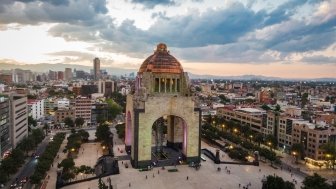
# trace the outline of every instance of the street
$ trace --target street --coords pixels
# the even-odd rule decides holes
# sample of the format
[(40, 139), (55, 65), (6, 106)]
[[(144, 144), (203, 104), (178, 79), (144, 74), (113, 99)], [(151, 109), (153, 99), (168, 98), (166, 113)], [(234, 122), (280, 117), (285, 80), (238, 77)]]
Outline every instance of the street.
[[(10, 181), (8, 181), (6, 186), (5, 187), (5, 188), (9, 188), (10, 185), (16, 182), (19, 182), (26, 177), (29, 178), (33, 173), (35, 169), (36, 164), (37, 166), (38, 159), (34, 157), (33, 157), (24, 165), (23, 169), (22, 169), (18, 172), (16, 174)], [(43, 141), (39, 144), (36, 150), (36, 154), (40, 156), (44, 151), (50, 140), (51, 135), (49, 133), (49, 135), (45, 137)], [(24, 188), (28, 188), (29, 182), (27, 182)], [(30, 158), (29, 156), (28, 158)]]

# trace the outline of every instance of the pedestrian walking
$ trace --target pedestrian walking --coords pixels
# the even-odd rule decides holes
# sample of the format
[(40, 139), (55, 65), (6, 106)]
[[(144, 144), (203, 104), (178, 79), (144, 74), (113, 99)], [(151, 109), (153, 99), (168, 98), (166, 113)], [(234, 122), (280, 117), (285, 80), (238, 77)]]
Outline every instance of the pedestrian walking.
[(241, 185), (239, 182), (239, 187), (240, 189)]
[(186, 180), (188, 180), (190, 178), (187, 176)]
[(129, 183), (129, 187), (131, 187), (131, 183)]
[(147, 177), (148, 179), (147, 174), (145, 178), (147, 179)]

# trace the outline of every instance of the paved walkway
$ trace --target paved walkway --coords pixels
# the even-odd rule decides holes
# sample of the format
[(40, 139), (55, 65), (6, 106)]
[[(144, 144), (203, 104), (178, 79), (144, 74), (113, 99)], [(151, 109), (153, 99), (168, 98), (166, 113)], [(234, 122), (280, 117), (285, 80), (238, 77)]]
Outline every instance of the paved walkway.
[[(232, 165), (219, 164), (219, 165), (215, 164), (206, 157), (207, 161), (202, 161), (202, 166), (198, 171), (185, 165), (177, 166), (178, 172), (168, 172), (167, 170), (174, 167), (167, 166), (164, 171), (160, 168), (156, 168), (151, 171), (140, 172), (136, 169), (130, 168), (125, 168), (119, 161), (120, 173), (121, 174), (110, 176), (112, 184), (117, 189), (127, 188), (148, 189), (174, 189), (178, 188), (193, 189), (215, 188), (230, 189), (239, 188), (239, 184), (241, 184), (241, 188), (251, 182), (250, 189), (260, 189), (262, 184), (261, 181), (264, 176), (276, 174), (276, 175), (280, 176), (286, 180), (292, 181), (293, 179), (297, 180), (296, 188), (300, 188), (303, 178), (295, 175), (292, 178), (290, 172), (273, 168), (268, 164), (261, 163), (260, 167), (254, 166)], [(85, 189), (89, 188), (92, 189), (97, 188), (98, 184), (98, 180), (90, 181), (68, 186), (63, 188), (70, 189), (82, 188)], [(216, 149), (203, 142), (202, 143), (202, 148), (206, 148), (214, 152)], [(221, 155), (222, 160), (232, 161), (226, 154), (221, 152), (224, 156)], [(231, 171), (231, 175), (226, 172), (225, 167)], [(218, 167), (222, 168), (220, 172), (216, 171)], [(102, 180), (106, 183), (107, 176)], [(131, 163), (128, 161), (124, 161), (124, 162)]]
[[(54, 189), (56, 188), (57, 172), (58, 169), (57, 166), (58, 163), (61, 163), (62, 160), (66, 158), (67, 153), (63, 153), (63, 148), (64, 150), (67, 143), (67, 139), (65, 139), (69, 136), (67, 134), (65, 138), (63, 141), (54, 161), (53, 165), (52, 166), (47, 173), (50, 177), (47, 181), (46, 188)], [(59, 156), (59, 158), (56, 157)]]

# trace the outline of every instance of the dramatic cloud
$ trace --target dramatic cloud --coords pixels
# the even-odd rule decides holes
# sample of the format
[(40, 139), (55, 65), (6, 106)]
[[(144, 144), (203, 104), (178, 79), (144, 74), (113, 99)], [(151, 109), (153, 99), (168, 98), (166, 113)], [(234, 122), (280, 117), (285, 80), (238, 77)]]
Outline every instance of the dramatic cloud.
[[(187, 62), (245, 63), (259, 64), (296, 62), (313, 63), (319, 64), (326, 63), (330, 64), (334, 63), (334, 57), (323, 54), (324, 50), (336, 44), (336, 0), (321, 1), (315, 0), (292, 0), (281, 3), (272, 4), (271, 8), (264, 4), (259, 5), (252, 1), (242, 2), (220, 1), (210, 8), (199, 8), (209, 1), (197, 0), (182, 1), (174, 0), (124, 0), (123, 2), (129, 9), (121, 14), (144, 14), (150, 21), (150, 26), (142, 30), (136, 23), (137, 19), (141, 20), (141, 16), (133, 20), (128, 18), (116, 21), (118, 14), (114, 14), (114, 10), (118, 9), (118, 4), (110, 3), (113, 8), (107, 6), (107, 0), (15, 0), (2, 0), (0, 7), (0, 32), (14, 23), (24, 26), (26, 24), (36, 25), (46, 23), (53, 23), (52, 27), (48, 31), (51, 36), (60, 37), (68, 41), (78, 41), (89, 43), (95, 51), (119, 54), (133, 58), (143, 58), (151, 54), (157, 43), (166, 42), (173, 55)], [(77, 61), (91, 60), (91, 54), (67, 51), (49, 54), (58, 57), (65, 57), (65, 61)], [(318, 50), (320, 54), (312, 54)], [(144, 6), (134, 6), (140, 4)], [(336, 49), (331, 49), (333, 53)]]

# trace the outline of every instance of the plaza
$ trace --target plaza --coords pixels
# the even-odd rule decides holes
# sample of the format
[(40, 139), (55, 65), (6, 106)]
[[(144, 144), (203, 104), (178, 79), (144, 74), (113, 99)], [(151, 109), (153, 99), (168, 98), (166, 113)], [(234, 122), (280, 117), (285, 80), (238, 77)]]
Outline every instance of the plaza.
[[(241, 184), (241, 188), (251, 182), (250, 188), (260, 189), (262, 184), (261, 181), (266, 175), (277, 175), (281, 177), (285, 180), (292, 181), (294, 179), (297, 181), (296, 188), (300, 188), (303, 177), (295, 175), (291, 176), (291, 173), (287, 170), (274, 169), (270, 164), (261, 162), (259, 166), (230, 165), (222, 164), (215, 164), (209, 159), (206, 156), (202, 155), (206, 160), (201, 162), (202, 166), (198, 171), (187, 165), (177, 165), (178, 172), (168, 172), (168, 169), (176, 168), (173, 166), (166, 166), (164, 170), (160, 167), (155, 168), (150, 171), (145, 171), (141, 172), (137, 169), (130, 168), (125, 168), (124, 164), (126, 163), (130, 164), (129, 160), (119, 161), (120, 174), (101, 178), (106, 184), (109, 177), (114, 188), (128, 188), (149, 189), (153, 188), (167, 189), (180, 188), (193, 189), (216, 188), (228, 189), (239, 188), (239, 184)], [(63, 187), (67, 189), (88, 188), (92, 189), (98, 187), (98, 179), (89, 181)], [(122, 156), (125, 154), (119, 154), (117, 148), (122, 149), (125, 147), (120, 139), (117, 138), (115, 139), (116, 145), (114, 149), (116, 156)], [(216, 148), (209, 146), (207, 143), (201, 142), (202, 148), (206, 148), (215, 153)], [(84, 150), (87, 154), (96, 153), (96, 148), (92, 147)], [(221, 160), (232, 161), (225, 153), (221, 152)], [(86, 159), (88, 165), (92, 160)], [(229, 175), (225, 168), (226, 168), (231, 171)], [(220, 167), (221, 171), (216, 170)], [(100, 145), (96, 145), (96, 147), (100, 147)], [(78, 162), (82, 160), (74, 160)], [(78, 159), (82, 158), (80, 155)]]

